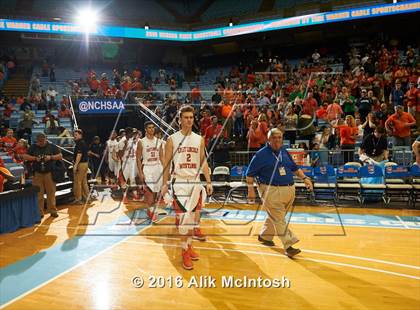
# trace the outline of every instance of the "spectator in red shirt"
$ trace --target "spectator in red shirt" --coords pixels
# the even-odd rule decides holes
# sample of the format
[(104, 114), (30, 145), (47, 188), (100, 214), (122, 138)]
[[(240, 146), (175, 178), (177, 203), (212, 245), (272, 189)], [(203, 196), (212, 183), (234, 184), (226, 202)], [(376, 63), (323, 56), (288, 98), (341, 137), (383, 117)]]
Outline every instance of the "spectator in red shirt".
[(106, 93), (106, 92), (109, 88), (109, 81), (106, 75), (106, 73), (102, 73), (101, 77), (100, 86), (100, 87), (102, 91), (102, 93)]
[(67, 108), (70, 104), (69, 100), (67, 96), (63, 95), (62, 98), (61, 102), (60, 100), (60, 105), (65, 105)]
[(317, 112), (316, 110), (316, 115), (317, 119), (326, 120), (327, 120), (327, 111), (328, 103), (326, 102), (324, 102), (322, 106), (318, 108)]
[(203, 116), (201, 120), (200, 121), (200, 131), (202, 136), (206, 135), (205, 134), (206, 129), (212, 124), (212, 120), (211, 119), (208, 111), (203, 111)]
[(388, 117), (387, 121), (385, 122), (385, 126), (388, 131), (393, 137), (393, 146), (411, 146), (411, 127), (416, 126), (416, 121), (410, 113), (404, 112), (404, 107), (400, 105), (395, 107), (395, 113)]
[(407, 103), (408, 111), (413, 117), (416, 117), (417, 102), (418, 96), (418, 90), (415, 86), (413, 82), (410, 82), (409, 85), (409, 89), (406, 93)]
[(254, 152), (258, 151), (261, 146), (261, 142), (263, 139), (261, 132), (258, 127), (258, 121), (256, 120), (252, 120), (251, 123), (247, 136), (248, 140), (248, 149), (250, 153), (250, 158), (248, 159), (251, 159), (254, 154)]
[(14, 161), (18, 163), (22, 163), (23, 161), (23, 155), (26, 154), (27, 154), (28, 148), (28, 144), (26, 140), (24, 139), (20, 139), (16, 146), (14, 147), (13, 151), (14, 157)]
[(313, 98), (313, 94), (312, 91), (309, 91), (307, 95), (307, 97), (303, 102), (302, 114), (311, 115), (312, 117), (315, 113), (318, 107), (318, 106), (317, 102), (315, 98)]
[(24, 101), (24, 96), (19, 96), (16, 100), (16, 104), (20, 105), (24, 103), (25, 99)]
[(65, 105), (61, 105), (60, 110), (58, 112), (58, 117), (61, 118), (69, 118), (71, 117), (71, 113), (70, 109), (68, 109)]
[(4, 117), (8, 120), (11, 116), (14, 110), (13, 109), (12, 105), (10, 104), (6, 104), (5, 108), (3, 112)]
[(193, 105), (199, 105), (202, 97), (201, 96), (201, 92), (198, 85), (196, 85), (191, 91), (191, 98)]
[(143, 88), (143, 86), (141, 82), (136, 78), (135, 78), (133, 83), (131, 85), (131, 90), (134, 91), (141, 91)]
[(355, 119), (351, 115), (347, 115), (345, 119), (345, 125), (339, 125), (333, 126), (339, 130), (340, 140), (340, 146), (343, 151), (344, 159), (344, 163), (353, 162), (354, 160), (354, 153), (356, 138), (358, 135), (358, 128), (356, 125)]
[(127, 78), (124, 78), (122, 84), (121, 82), (121, 87), (125, 94), (126, 93), (131, 89), (131, 79), (129, 77), (125, 77)]
[(2, 137), (0, 140), (1, 147), (3, 151), (8, 153), (10, 156), (13, 152), (13, 148), (16, 146), (17, 142), (16, 138), (13, 135), (14, 133), (12, 129), (8, 129), (6, 135), (7, 136)]
[[(218, 120), (217, 117), (213, 116), (212, 119), (212, 125), (208, 126), (206, 129), (204, 137), (206, 146), (207, 147), (210, 140), (217, 136), (221, 133), (222, 129), (222, 125), (218, 124)], [(224, 138), (227, 139), (226, 129), (225, 131), (224, 129)]]
[(330, 121), (341, 118), (342, 115), (344, 114), (342, 109), (340, 105), (338, 103), (334, 102), (327, 106), (327, 119)]
[(98, 90), (100, 86), (100, 82), (96, 79), (96, 76), (94, 76), (89, 82), (89, 86), (92, 93), (97, 93)]
[(260, 115), (258, 118), (258, 130), (259, 130), (261, 135), (260, 138), (261, 138), (260, 143), (262, 145), (266, 143), (267, 141), (267, 136), (269, 129), (267, 121), (267, 116), (264, 114), (260, 114)]
[(132, 73), (133, 78), (136, 79), (140, 80), (142, 75), (141, 72), (139, 68), (135, 68)]

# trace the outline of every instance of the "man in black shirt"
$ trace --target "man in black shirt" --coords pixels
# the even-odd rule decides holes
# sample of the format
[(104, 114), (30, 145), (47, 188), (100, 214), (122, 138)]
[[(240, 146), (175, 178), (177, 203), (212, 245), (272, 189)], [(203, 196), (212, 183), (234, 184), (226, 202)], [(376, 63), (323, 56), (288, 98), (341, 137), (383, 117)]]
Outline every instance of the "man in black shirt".
[(374, 132), (368, 135), (364, 138), (362, 143), (360, 147), (359, 154), (361, 155), (365, 155), (378, 162), (388, 159), (387, 139), (385, 133), (385, 129), (382, 127), (377, 127)]
[(51, 171), (53, 170), (52, 160), (62, 160), (62, 155), (60, 151), (56, 146), (49, 143), (46, 138), (45, 134), (41, 133), (37, 135), (36, 144), (34, 144), (29, 148), (28, 153), (23, 155), (23, 160), (33, 162), (32, 166), (34, 173), (32, 184), (39, 187), (41, 189), (38, 193), (38, 206), (40, 211), (41, 217), (44, 215), (44, 191), (47, 196), (47, 212), (49, 212), (52, 217), (58, 217), (55, 195), (56, 191), (56, 185), (53, 180)]
[(388, 109), (387, 105), (384, 103), (382, 103), (380, 107), (381, 108), (379, 111), (375, 112), (375, 115), (378, 120), (380, 124), (380, 126), (384, 127), (385, 125), (385, 123), (389, 116)]
[(367, 115), (371, 112), (372, 108), (372, 100), (367, 95), (367, 90), (365, 89), (364, 88), (361, 92), (361, 98), (358, 99), (357, 102), (358, 111), (360, 115), (361, 121), (363, 124), (366, 120)]
[(75, 200), (71, 204), (83, 204), (84, 202), (88, 202), (89, 193), (89, 189), (87, 181), (88, 165), (88, 147), (83, 138), (83, 132), (80, 128), (74, 131), (75, 148), (74, 146), (74, 158), (73, 171), (74, 175), (73, 184), (73, 191)]
[(104, 151), (104, 147), (102, 143), (100, 142), (100, 138), (99, 136), (95, 136), (92, 143), (89, 148), (88, 154), (92, 173), (95, 177), (99, 175), (101, 176), (101, 180), (103, 185), (105, 182), (105, 176), (104, 169), (101, 165), (101, 161), (103, 156)]

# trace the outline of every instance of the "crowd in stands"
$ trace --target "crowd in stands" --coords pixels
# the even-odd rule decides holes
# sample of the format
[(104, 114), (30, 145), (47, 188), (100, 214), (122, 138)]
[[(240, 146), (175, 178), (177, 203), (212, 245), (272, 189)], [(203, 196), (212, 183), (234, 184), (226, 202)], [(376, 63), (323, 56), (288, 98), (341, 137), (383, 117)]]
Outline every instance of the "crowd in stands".
[(4, 85), (5, 81), (12, 75), (16, 72), (16, 68), (17, 62), (16, 57), (12, 56), (6, 51), (0, 50), (0, 88), (1, 90)]
[[(165, 69), (159, 70), (157, 77), (152, 77), (151, 69), (135, 67), (133, 71), (113, 69), (112, 77), (89, 70), (86, 77), (76, 81), (69, 81), (73, 96), (83, 95), (81, 89), (88, 87), (90, 95), (100, 97), (123, 98), (128, 91), (150, 91), (148, 95), (136, 96), (159, 117), (176, 128), (176, 116), (180, 106), (185, 103), (196, 106), (196, 131), (203, 135), (207, 147), (215, 155), (214, 160), (224, 162), (230, 149), (256, 151), (266, 143), (268, 131), (275, 126), (282, 130), (286, 141), (306, 151), (310, 151), (309, 162), (315, 166), (328, 162), (328, 151), (336, 149), (341, 151), (344, 162), (354, 161), (355, 146), (362, 146), (358, 155), (366, 155), (366, 148), (373, 143), (383, 148), (381, 153), (374, 147), (368, 155), (379, 160), (387, 159), (389, 144), (382, 141), (390, 141), (392, 146), (411, 146), (412, 140), (420, 134), (420, 102), (419, 79), (420, 68), (418, 50), (410, 46), (392, 46), (373, 42), (362, 47), (351, 47), (340, 61), (332, 61), (325, 48), (317, 50), (295, 64), (278, 58), (258, 60), (258, 67), (264, 66), (263, 72), (257, 72), (257, 61), (253, 64), (233, 66), (229, 72), (220, 71), (214, 82), (214, 91), (209, 99), (200, 88), (199, 76), (204, 70), (197, 69), (197, 81), (192, 84), (191, 91), (185, 95), (177, 91), (182, 87), (183, 79), (180, 75), (167, 73)], [(42, 88), (39, 74), (34, 74), (30, 82), (29, 97), (0, 97), (0, 105), (3, 109), (0, 118), (2, 149), (13, 155), (18, 162), (35, 123), (33, 110), (46, 110), (42, 122), (45, 126), (45, 133), (60, 136), (59, 144), (64, 145), (71, 141), (71, 133), (60, 125), (60, 119), (72, 117), (68, 97), (57, 98), (57, 93), (53, 87)], [(9, 130), (9, 120), (13, 111), (23, 111), (23, 116), (14, 132)], [(43, 63), (41, 75), (55, 81), (55, 66)], [(154, 91), (157, 84), (166, 84), (170, 92), (163, 94)], [(58, 109), (58, 118), (49, 112), (53, 109)]]
[[(129, 91), (154, 91), (155, 83), (166, 83), (171, 91), (162, 97), (163, 104), (153, 106), (159, 96), (143, 96), (146, 106), (152, 107), (155, 113), (167, 122), (172, 123), (181, 104), (188, 103), (198, 107), (196, 130), (204, 136), (207, 145), (223, 129), (222, 137), (226, 140), (235, 141), (238, 146), (247, 145), (247, 149), (256, 150), (266, 142), (266, 134), (270, 128), (279, 127), (285, 132), (285, 139), (294, 144), (296, 140), (309, 140), (308, 148), (337, 148), (353, 150), (357, 140), (361, 140), (379, 127), (384, 127), (394, 146), (411, 146), (411, 135), (419, 135), (420, 116), (418, 51), (410, 46), (405, 47), (389, 46), (373, 42), (361, 48), (351, 47), (342, 62), (342, 66), (332, 65), (326, 49), (316, 50), (306, 59), (292, 66), (287, 60), (271, 59), (266, 62), (266, 73), (255, 72), (256, 64), (233, 66), (229, 72), (221, 72), (214, 82), (214, 93), (210, 100), (204, 98), (198, 82), (192, 86), (191, 92), (185, 96), (177, 92), (180, 80), (178, 76), (170, 76), (162, 69), (154, 82), (149, 71), (136, 68), (130, 72), (114, 69), (112, 79), (103, 72), (100, 76), (94, 71), (90, 69), (85, 80), (72, 81), (73, 95), (79, 95), (81, 86), (88, 85), (91, 95), (121, 98)], [(323, 125), (331, 129), (328, 146), (315, 138), (323, 130)], [(351, 151), (345, 159), (352, 159)]]

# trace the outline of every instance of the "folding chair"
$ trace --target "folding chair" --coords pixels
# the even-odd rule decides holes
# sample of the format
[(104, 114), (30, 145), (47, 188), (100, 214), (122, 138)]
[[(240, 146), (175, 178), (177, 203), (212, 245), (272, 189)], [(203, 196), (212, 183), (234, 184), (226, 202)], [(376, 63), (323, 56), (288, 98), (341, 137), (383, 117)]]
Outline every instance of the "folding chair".
[[(299, 178), (295, 177), (294, 176), (295, 187), (296, 197), (297, 199), (302, 198), (307, 200), (313, 198), (312, 196), (311, 198), (311, 193), (307, 190), (306, 186)], [(306, 176), (312, 179), (314, 175), (314, 171), (312, 167), (310, 166), (299, 166), (299, 170), (300, 168)]]
[(231, 181), (229, 183), (230, 190), (227, 199), (235, 200), (236, 199), (246, 199), (247, 191), (247, 184), (245, 180), (247, 166), (233, 166), (231, 169), (230, 173), (230, 177)]
[(409, 205), (411, 200), (411, 195), (413, 187), (411, 184), (406, 184), (410, 176), (409, 168), (399, 165), (387, 165), (385, 168), (385, 174), (386, 196), (386, 205), (390, 202), (392, 197), (398, 197), (400, 201), (406, 201)]
[(364, 203), (367, 198), (373, 199), (373, 200), (377, 199), (381, 199), (386, 203), (385, 197), (385, 193), (386, 187), (384, 183), (383, 177), (383, 173), (382, 168), (376, 165), (365, 165), (360, 168), (359, 173), (360, 182), (361, 190), (360, 192), (361, 196), (361, 203)]
[(358, 163), (351, 162), (347, 164), (338, 168), (337, 173), (336, 196), (336, 202), (337, 202), (345, 197), (352, 199), (356, 198), (359, 203), (361, 202), (360, 195), (361, 188), (359, 176), (359, 172), (361, 165)]
[(212, 176), (213, 196), (216, 197), (221, 193), (223, 194), (223, 198), (226, 198), (228, 193), (230, 178), (230, 171), (229, 167), (223, 166), (219, 166), (214, 168)]
[(413, 207), (416, 207), (416, 203), (419, 202), (420, 202), (420, 167), (415, 163), (411, 166), (410, 171), (410, 173), (412, 177), (412, 179), (411, 181), (413, 189), (412, 190), (412, 199)]
[(336, 175), (335, 171), (333, 167), (329, 165), (319, 166), (314, 169), (314, 191), (315, 199), (328, 200), (332, 200), (336, 201)]
[(400, 165), (407, 166), (409, 166), (412, 161), (412, 152), (410, 147), (408, 146), (394, 146), (392, 149), (392, 157), (395, 162)]

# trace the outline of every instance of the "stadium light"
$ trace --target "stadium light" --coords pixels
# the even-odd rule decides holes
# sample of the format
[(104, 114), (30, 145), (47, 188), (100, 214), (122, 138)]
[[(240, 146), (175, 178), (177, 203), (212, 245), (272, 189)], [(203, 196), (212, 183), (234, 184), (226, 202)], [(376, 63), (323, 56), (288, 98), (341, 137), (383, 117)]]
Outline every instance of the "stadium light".
[(89, 7), (79, 10), (76, 17), (77, 21), (77, 22), (82, 28), (85, 33), (88, 34), (92, 32), (95, 32), (96, 25), (98, 21), (98, 17), (97, 12), (93, 10)]
[(149, 24), (147, 23), (145, 23), (144, 29), (147, 30), (151, 29), (150, 28)]
[(229, 21), (229, 27), (232, 27), (233, 26), (233, 22), (232, 17)]

